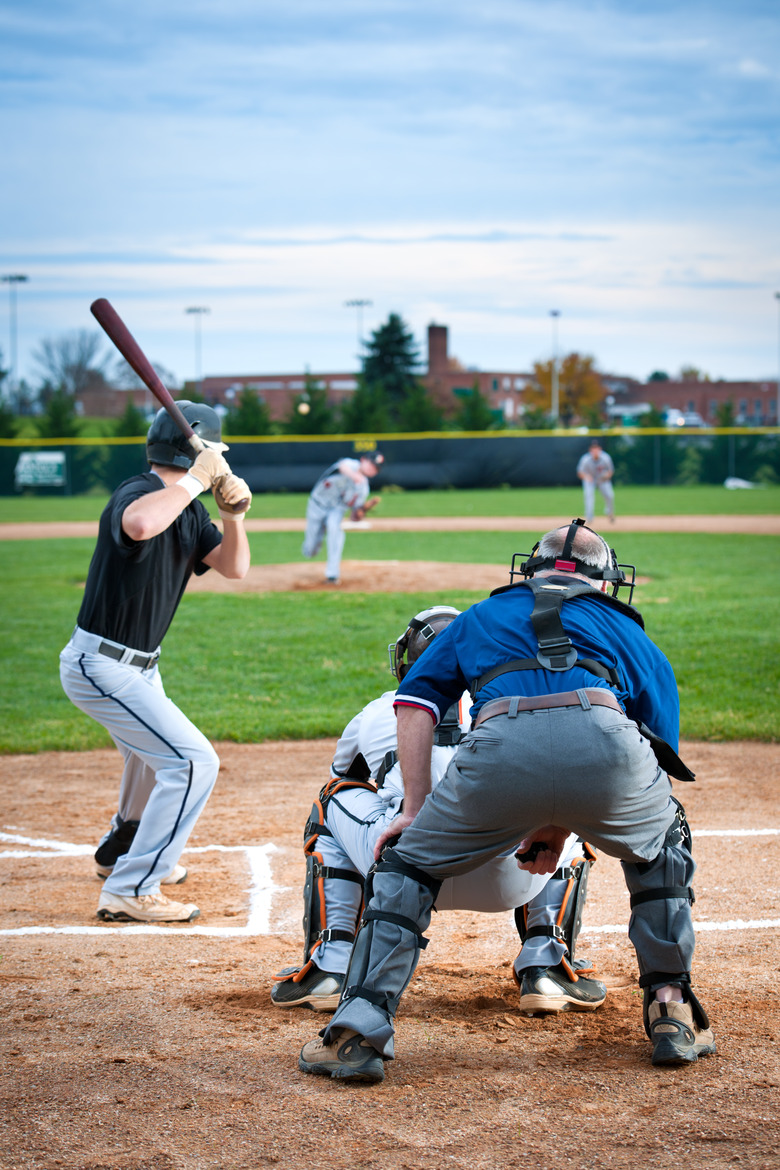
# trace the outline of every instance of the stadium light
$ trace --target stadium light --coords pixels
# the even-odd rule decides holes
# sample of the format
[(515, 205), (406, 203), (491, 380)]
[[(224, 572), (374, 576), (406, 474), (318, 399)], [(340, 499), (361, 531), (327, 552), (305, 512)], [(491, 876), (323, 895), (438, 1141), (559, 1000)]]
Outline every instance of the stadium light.
[(559, 310), (551, 310), (550, 315), (552, 322), (552, 335), (553, 339), (552, 350), (551, 384), (551, 412), (556, 429), (559, 424), (559, 383), (558, 360), (557, 327), (557, 321), (561, 314)]
[(9, 350), (10, 366), (9, 389), (12, 393), (16, 387), (18, 329), (17, 331), (17, 302), (16, 291), (17, 285), (28, 281), (28, 275), (15, 273), (2, 275), (0, 280), (9, 285), (9, 323), (10, 343)]
[(201, 321), (202, 315), (210, 312), (209, 307), (197, 306), (192, 306), (185, 309), (185, 313), (194, 316), (195, 326), (195, 353), (196, 387), (199, 395), (202, 391), (202, 350)]
[(360, 360), (361, 356), (360, 352), (363, 341), (363, 308), (372, 306), (373, 302), (367, 299), (352, 299), (344, 302), (345, 307), (355, 308), (357, 311), (357, 330), (358, 352), (358, 359)]

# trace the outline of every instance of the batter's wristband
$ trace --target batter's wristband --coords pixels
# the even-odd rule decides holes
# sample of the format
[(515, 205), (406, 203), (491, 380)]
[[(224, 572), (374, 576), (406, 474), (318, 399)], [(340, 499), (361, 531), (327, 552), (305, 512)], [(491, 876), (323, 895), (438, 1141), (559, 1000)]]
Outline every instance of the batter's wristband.
[(178, 481), (177, 486), (182, 486), (189, 494), (192, 501), (206, 489), (199, 479), (189, 472)]
[(224, 521), (231, 521), (235, 522), (244, 520), (247, 512), (236, 513), (228, 512), (218, 509), (220, 518)]

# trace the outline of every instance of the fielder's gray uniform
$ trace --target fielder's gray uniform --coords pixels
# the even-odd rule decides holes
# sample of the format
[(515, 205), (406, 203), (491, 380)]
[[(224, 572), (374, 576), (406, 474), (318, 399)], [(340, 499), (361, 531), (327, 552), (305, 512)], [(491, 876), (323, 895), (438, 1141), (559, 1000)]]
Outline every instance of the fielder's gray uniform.
[[(369, 479), (360, 472), (360, 460), (345, 458), (331, 465), (318, 480), (310, 494), (307, 506), (305, 535), (302, 547), (302, 555), (310, 559), (317, 555), (325, 538), (327, 545), (326, 577), (334, 582), (339, 579), (345, 536), (341, 526), (345, 512), (364, 504), (369, 494)], [(357, 482), (344, 472), (346, 467), (360, 477)]]
[(591, 522), (594, 516), (595, 508), (595, 493), (597, 488), (602, 495), (605, 503), (605, 512), (608, 517), (614, 517), (614, 490), (611, 477), (614, 472), (613, 462), (608, 453), (602, 450), (597, 459), (590, 451), (585, 453), (580, 459), (577, 466), (577, 473), (591, 476), (590, 480), (582, 479), (585, 517), (587, 523)]
[[(519, 869), (514, 854), (519, 838), (473, 872), (446, 879), (437, 898), (437, 910), (455, 909), (497, 913), (528, 904), (528, 927), (554, 926), (568, 882), (545, 875), (533, 875)], [(364, 877), (374, 862), (374, 847), (379, 837), (398, 813), (405, 793), (398, 763), (385, 774), (377, 794), (361, 788), (345, 788), (328, 801), (325, 824), (332, 835), (322, 834), (316, 842), (324, 866), (357, 871)], [(358, 753), (362, 754), (372, 777), (376, 778), (387, 753), (395, 751), (397, 740), (397, 722), (393, 706), (395, 692), (390, 690), (368, 704), (348, 724), (337, 745), (330, 774), (335, 778), (346, 775)], [(362, 887), (347, 879), (324, 878), (328, 930), (353, 931), (362, 900)], [(516, 972), (530, 966), (556, 966), (566, 952), (566, 944), (553, 936), (528, 937), (515, 963)], [(313, 952), (313, 963), (324, 971), (345, 973), (352, 947), (348, 941), (327, 939)], [(432, 784), (439, 784), (457, 748), (435, 745), (432, 754)], [(561, 867), (582, 854), (582, 845), (576, 835), (570, 835), (561, 859)], [(470, 727), (470, 697), (466, 694), (460, 703), (462, 729)]]

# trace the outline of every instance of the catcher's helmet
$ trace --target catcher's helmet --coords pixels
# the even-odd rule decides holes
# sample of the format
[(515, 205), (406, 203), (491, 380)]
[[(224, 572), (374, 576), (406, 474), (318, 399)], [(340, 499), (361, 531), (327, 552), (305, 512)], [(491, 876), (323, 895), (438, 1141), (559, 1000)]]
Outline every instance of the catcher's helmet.
[[(196, 453), (165, 409), (160, 409), (155, 416), (147, 435), (146, 448), (148, 463), (189, 469), (195, 461)], [(221, 422), (219, 414), (212, 408), (204, 404), (181, 400), (177, 404), (195, 433), (206, 445), (220, 452), (229, 449), (221, 440)]]
[(449, 606), (437, 606), (421, 611), (412, 619), (403, 635), (395, 642), (388, 645), (391, 671), (400, 682), (413, 664), (421, 655), (433, 639), (459, 615), (460, 610)]

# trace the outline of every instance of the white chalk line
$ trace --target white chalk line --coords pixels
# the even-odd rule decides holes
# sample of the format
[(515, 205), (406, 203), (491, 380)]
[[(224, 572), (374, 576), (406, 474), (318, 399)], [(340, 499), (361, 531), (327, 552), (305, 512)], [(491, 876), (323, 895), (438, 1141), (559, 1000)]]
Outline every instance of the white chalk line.
[[(271, 929), (270, 924), (273, 895), (285, 890), (273, 882), (269, 857), (279, 849), (273, 842), (262, 846), (231, 846), (213, 845), (188, 848), (187, 853), (223, 852), (244, 853), (249, 864), (252, 882), (249, 888), (250, 908), (246, 924), (240, 927), (168, 926), (140, 923), (123, 926), (100, 926), (28, 927), (0, 930), (0, 936), (67, 934), (111, 936), (132, 934), (183, 935), (229, 938), (252, 937), (287, 933)], [(91, 856), (94, 852), (94, 845), (80, 845), (46, 839), (37, 839), (0, 831), (0, 841), (34, 848), (0, 851), (0, 858), (45, 858)], [(737, 919), (724, 922), (693, 921), (694, 932), (761, 930), (780, 928), (780, 920), (745, 920)], [(694, 837), (751, 837), (780, 835), (780, 828), (761, 829), (697, 830)], [(625, 934), (627, 924), (606, 924), (599, 926), (582, 925), (582, 934)]]

